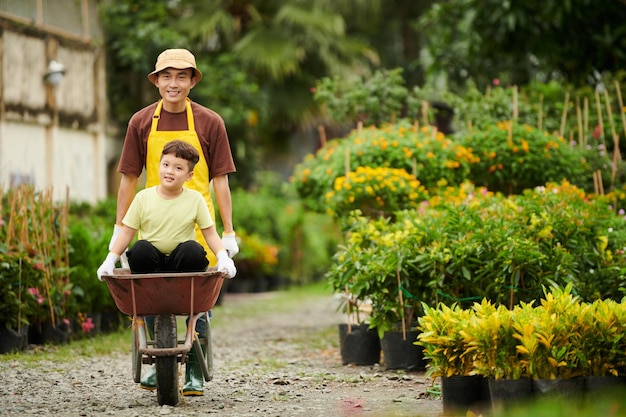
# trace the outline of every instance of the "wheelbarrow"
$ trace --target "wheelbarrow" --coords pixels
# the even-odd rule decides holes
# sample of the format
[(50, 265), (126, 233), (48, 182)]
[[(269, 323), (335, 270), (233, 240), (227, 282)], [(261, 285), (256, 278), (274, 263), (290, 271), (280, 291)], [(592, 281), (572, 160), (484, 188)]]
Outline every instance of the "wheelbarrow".
[[(142, 364), (155, 365), (156, 374), (157, 398), (159, 405), (177, 405), (180, 401), (179, 366), (187, 362), (187, 354), (193, 349), (200, 361), (204, 381), (211, 381), (213, 374), (210, 322), (208, 313), (215, 305), (223, 283), (224, 274), (212, 268), (205, 272), (132, 274), (128, 268), (116, 268), (112, 274), (101, 277), (106, 283), (118, 309), (123, 313), (132, 316), (132, 366), (134, 382), (140, 383)], [(184, 340), (178, 338), (176, 316), (189, 316)], [(144, 316), (155, 316), (154, 341), (148, 340)], [(206, 336), (201, 338), (195, 333), (196, 322), (202, 315), (206, 315)], [(201, 350), (204, 345), (206, 354)]]

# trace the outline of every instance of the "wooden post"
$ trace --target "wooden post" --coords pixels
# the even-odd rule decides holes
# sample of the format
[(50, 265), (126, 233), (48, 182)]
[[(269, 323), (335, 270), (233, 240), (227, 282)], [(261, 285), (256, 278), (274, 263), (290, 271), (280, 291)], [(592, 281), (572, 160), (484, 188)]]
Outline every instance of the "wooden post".
[(513, 120), (517, 121), (518, 117), (518, 87), (515, 85), (513, 88), (513, 114), (512, 116)]
[(578, 142), (580, 147), (584, 147), (585, 143), (585, 139), (583, 135), (583, 134), (582, 112), (580, 106), (580, 101), (579, 97), (576, 97), (576, 113), (577, 117), (578, 135)]
[(619, 81), (615, 81), (615, 86), (618, 99), (619, 107), (621, 109), (620, 113), (623, 126), (624, 132), (626, 132), (626, 115), (622, 98), (621, 92), (620, 85)]
[(604, 93), (605, 105), (607, 109), (607, 114), (609, 119), (614, 145), (613, 161), (612, 172), (612, 181), (614, 181), (617, 171), (617, 165), (619, 160), (621, 159), (619, 147), (619, 137), (616, 132), (611, 109), (610, 100), (608, 94), (608, 92), (605, 88)]
[(543, 94), (541, 94), (539, 100), (538, 119), (538, 129), (540, 130), (542, 129), (543, 119), (543, 101), (544, 99)]
[(326, 144), (327, 140), (324, 126), (322, 125), (318, 125), (318, 132), (320, 139), (320, 143), (323, 148)]
[(559, 134), (560, 137), (564, 137), (565, 124), (567, 116), (569, 100), (569, 92), (566, 92), (566, 96), (565, 97), (563, 110), (561, 120), (561, 122)]
[(595, 91), (595, 98), (597, 111), (598, 123), (600, 130), (600, 136), (602, 144), (606, 147), (606, 145), (604, 131), (603, 115), (602, 108), (599, 91), (597, 88)]

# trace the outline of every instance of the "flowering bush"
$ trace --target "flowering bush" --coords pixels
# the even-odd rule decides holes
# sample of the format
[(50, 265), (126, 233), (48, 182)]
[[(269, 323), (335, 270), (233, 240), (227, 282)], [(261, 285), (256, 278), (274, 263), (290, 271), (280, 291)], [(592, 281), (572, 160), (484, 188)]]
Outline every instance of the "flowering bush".
[(397, 210), (415, 208), (426, 198), (427, 192), (417, 179), (402, 169), (379, 167), (375, 168), (367, 167), (357, 167), (356, 171), (350, 173), (346, 176), (342, 176), (335, 179), (333, 190), (327, 193), (325, 200), (329, 213), (343, 218), (352, 210), (359, 209), (363, 214), (371, 216), (388, 216)]
[(386, 330), (394, 329), (400, 322), (407, 328), (415, 324), (415, 318), (421, 313), (420, 306), (421, 300), (430, 299), (428, 282), (416, 275), (412, 259), (415, 248), (421, 243), (421, 235), (412, 220), (408, 219), (401, 221), (392, 222), (387, 218), (371, 218), (359, 216), (358, 209), (347, 218), (347, 238), (345, 243), (335, 255), (333, 264), (326, 276), (333, 290), (338, 293), (348, 292), (357, 301), (371, 300), (373, 309), (370, 318), (370, 327), (376, 327), (381, 337)]
[(466, 305), (485, 298), (494, 303), (512, 307), (520, 302), (529, 302), (542, 297), (544, 286), (572, 284), (574, 290), (583, 300), (620, 299), (626, 292), (626, 228), (624, 216), (617, 214), (611, 206), (612, 196), (590, 195), (567, 182), (559, 184), (551, 183), (521, 195), (505, 197), (465, 183), (459, 189), (447, 188), (417, 209), (398, 212), (394, 222), (384, 219), (371, 219), (356, 215), (349, 217), (345, 243), (337, 252), (327, 278), (336, 292), (344, 292), (346, 287), (359, 299), (372, 299), (372, 321), (379, 329), (387, 329), (407, 315), (408, 308), (418, 311), (421, 300), (431, 306), (438, 303)]
[(583, 151), (573, 147), (562, 138), (532, 127), (504, 120), (483, 130), (471, 131), (456, 137), (462, 145), (472, 150), (477, 159), (471, 164), (469, 180), (480, 186), (486, 186), (489, 190), (509, 194), (518, 194), (527, 189), (542, 185), (549, 181), (559, 181), (566, 179), (581, 186), (592, 177), (592, 171)]
[(309, 208), (319, 212), (326, 212), (326, 194), (334, 189), (335, 180), (360, 167), (402, 169), (414, 176), (426, 190), (438, 187), (441, 180), (453, 185), (461, 183), (469, 173), (470, 165), (476, 158), (469, 149), (457, 144), (443, 134), (428, 126), (420, 128), (405, 121), (401, 121), (394, 125), (387, 125), (381, 128), (372, 127), (353, 131), (344, 139), (331, 140), (314, 155), (309, 155), (295, 168), (292, 182), (298, 194)]
[[(0, 230), (0, 242), (4, 242), (4, 272), (8, 287), (20, 287), (22, 291), (13, 293), (13, 297), (17, 296), (20, 301), (19, 306), (26, 307), (28, 323), (49, 321), (54, 325), (64, 319), (72, 318), (75, 313), (76, 296), (69, 278), (67, 227), (67, 206), (53, 202), (50, 191), (36, 192), (32, 186), (23, 185), (9, 190), (1, 195), (0, 214), (3, 220), (3, 226)], [(15, 322), (16, 316), (0, 316), (0, 322)], [(21, 316), (20, 321), (24, 322)]]
[(12, 329), (19, 329), (21, 326), (29, 324), (29, 319), (33, 316), (37, 303), (33, 298), (29, 292), (29, 288), (43, 278), (43, 270), (40, 264), (25, 252), (21, 252), (7, 251), (4, 245), (0, 245), (0, 324)]

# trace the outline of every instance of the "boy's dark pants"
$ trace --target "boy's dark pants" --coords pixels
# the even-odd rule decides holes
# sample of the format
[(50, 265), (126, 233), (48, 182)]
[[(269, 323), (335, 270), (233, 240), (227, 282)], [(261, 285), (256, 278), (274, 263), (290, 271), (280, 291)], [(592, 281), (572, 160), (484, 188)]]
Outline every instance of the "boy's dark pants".
[[(209, 264), (205, 249), (196, 241), (192, 240), (181, 243), (168, 255), (163, 254), (151, 243), (145, 240), (138, 240), (127, 252), (128, 259), (130, 270), (134, 273), (175, 272), (200, 272), (205, 271)], [(196, 330), (202, 338), (206, 335), (206, 316), (202, 315), (196, 322)], [(146, 316), (146, 323), (149, 329), (154, 329), (154, 316)]]

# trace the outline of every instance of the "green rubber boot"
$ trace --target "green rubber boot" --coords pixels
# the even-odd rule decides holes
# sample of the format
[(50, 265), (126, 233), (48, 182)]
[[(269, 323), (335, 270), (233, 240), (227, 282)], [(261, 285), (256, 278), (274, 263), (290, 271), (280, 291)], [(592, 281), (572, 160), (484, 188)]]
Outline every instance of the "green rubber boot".
[[(188, 361), (186, 365), (185, 381), (183, 389), (183, 396), (204, 396), (204, 377), (202, 371), (200, 360), (204, 360), (204, 355), (202, 358), (198, 358), (194, 349), (192, 348), (187, 355)], [(205, 346), (200, 346), (204, 354), (206, 354), (206, 350)]]
[[(140, 388), (152, 391), (156, 389), (157, 386), (156, 381), (156, 366), (150, 366), (142, 377), (140, 381)], [(151, 340), (154, 340), (154, 321), (152, 321), (150, 326), (146, 321), (146, 327), (148, 335)]]

